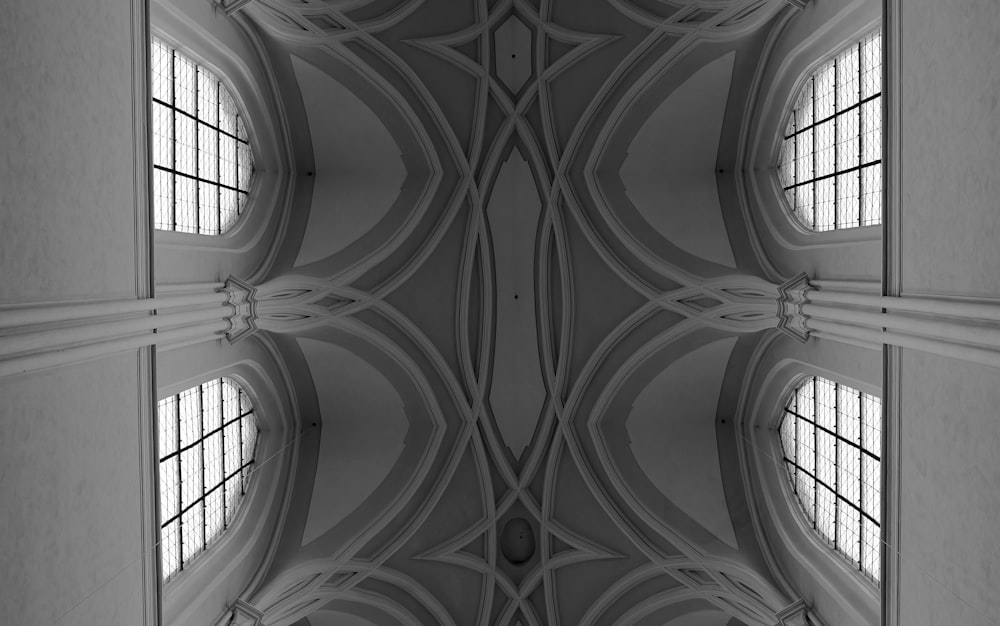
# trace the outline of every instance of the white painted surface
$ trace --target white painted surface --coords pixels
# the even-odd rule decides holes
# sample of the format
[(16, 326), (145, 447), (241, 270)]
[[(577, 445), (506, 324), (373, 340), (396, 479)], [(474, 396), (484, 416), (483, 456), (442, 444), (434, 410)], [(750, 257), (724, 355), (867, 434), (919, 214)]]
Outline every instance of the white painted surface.
[(966, 0), (943, 3), (919, 0), (901, 2), (902, 66), (900, 104), (902, 108), (901, 203), (901, 259), (903, 290), (910, 293), (935, 293), (997, 297), (1000, 292), (1000, 212), (997, 199), (1000, 195), (1000, 140), (997, 122), (1000, 117), (1000, 32), (1000, 3)]
[(970, 624), (975, 626), (1000, 623), (1000, 570), (1000, 547), (996, 522), (1000, 517), (1000, 425), (996, 411), (1000, 403), (1000, 370), (913, 351), (903, 351), (901, 362), (900, 538), (899, 547), (901, 554), (900, 598), (902, 609), (899, 624)]
[(95, 624), (141, 624), (143, 590), (140, 572), (140, 481), (138, 443), (137, 355), (131, 352), (84, 364), (63, 367), (25, 377), (0, 379), (0, 508), (0, 612), (4, 624), (38, 624), (68, 626)]
[(496, 288), (496, 324), (493, 373), (490, 401), (501, 434), (512, 453), (518, 458), (531, 439), (545, 398), (545, 392), (538, 352), (534, 292), (534, 263), (535, 235), (540, 214), (540, 200), (530, 168), (516, 147), (501, 168), (487, 210), (494, 253)]
[(627, 422), (627, 428), (636, 462), (660, 492), (718, 538), (734, 548), (738, 547), (723, 489), (715, 430), (715, 420), (719, 394), (728, 360), (737, 338), (730, 338), (716, 341), (691, 352), (676, 360), (652, 380), (636, 399)]
[(135, 297), (135, 229), (133, 183), (132, 81), (129, 3), (68, 3), (53, 1), (14, 0), (4, 3), (4, 18), (0, 22), (0, 140), (0, 262), (0, 303), (111, 297)]
[(387, 128), (371, 109), (345, 86), (311, 64), (293, 55), (292, 63), (300, 89), (311, 132), (315, 165), (313, 195), (308, 224), (295, 265), (299, 266), (325, 258), (342, 250), (362, 237), (384, 217), (399, 195), (406, 173), (399, 149)]
[(303, 536), (303, 546), (308, 544), (334, 526), (359, 507), (381, 484), (402, 452), (408, 425), (402, 399), (386, 377), (364, 359), (341, 347), (317, 340), (300, 338), (298, 342), (309, 365), (323, 419), (320, 449), (309, 512)]
[(731, 52), (704, 66), (673, 92), (648, 119), (633, 139), (620, 172), (627, 196), (645, 220), (662, 236), (683, 250), (704, 259), (735, 268), (735, 263), (722, 215), (716, 180), (716, 163), (719, 143), (736, 53)]
[[(903, 293), (930, 293), (997, 298), (1000, 294), (1000, 210), (1000, 149), (1000, 68), (995, 61), (1000, 55), (1000, 3), (970, 0), (941, 3), (925, 0), (893, 3), (901, 32), (899, 40), (901, 129), (899, 230), (901, 237), (898, 263)], [(1000, 516), (1000, 420), (1000, 370), (905, 350), (900, 363), (899, 458), (899, 615), (894, 624), (966, 624), (982, 626), (1000, 623), (1000, 549), (996, 524)]]

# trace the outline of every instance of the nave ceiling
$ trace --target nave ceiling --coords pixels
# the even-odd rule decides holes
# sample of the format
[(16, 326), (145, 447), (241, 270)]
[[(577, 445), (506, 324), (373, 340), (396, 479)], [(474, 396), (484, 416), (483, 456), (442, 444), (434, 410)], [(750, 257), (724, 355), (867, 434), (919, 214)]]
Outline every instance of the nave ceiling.
[(258, 287), (258, 325), (272, 334), (294, 377), (303, 423), (320, 425), (303, 436), (290, 510), (275, 559), (251, 600), (269, 624), (627, 624), (718, 625), (770, 623), (790, 601), (770, 578), (747, 512), (730, 418), (743, 372), (762, 331), (775, 325), (776, 280), (755, 254), (731, 170), (747, 94), (768, 29), (785, 0), (328, 0), (257, 0), (235, 17), (259, 35), (281, 91), (297, 165), (296, 194), (285, 238), (268, 280)]

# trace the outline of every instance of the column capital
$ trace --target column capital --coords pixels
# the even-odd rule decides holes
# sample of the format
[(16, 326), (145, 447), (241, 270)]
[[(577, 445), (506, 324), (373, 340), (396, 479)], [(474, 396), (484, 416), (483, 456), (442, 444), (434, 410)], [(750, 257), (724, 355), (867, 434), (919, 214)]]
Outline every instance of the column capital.
[(807, 275), (803, 272), (778, 286), (778, 328), (787, 334), (804, 343), (809, 337), (810, 331), (806, 324), (806, 317), (802, 310), (802, 306), (808, 302), (808, 294), (814, 289), (810, 283)]
[(257, 317), (257, 291), (255, 287), (248, 283), (231, 275), (226, 281), (221, 291), (227, 294), (226, 304), (234, 309), (233, 313), (227, 320), (230, 326), (225, 335), (231, 343), (235, 343), (257, 331), (256, 321)]
[(812, 621), (808, 618), (809, 608), (803, 599), (799, 599), (776, 613), (778, 621), (776, 626), (812, 626)]
[(262, 612), (243, 600), (237, 599), (232, 606), (232, 614), (227, 626), (264, 626), (263, 619), (264, 615)]

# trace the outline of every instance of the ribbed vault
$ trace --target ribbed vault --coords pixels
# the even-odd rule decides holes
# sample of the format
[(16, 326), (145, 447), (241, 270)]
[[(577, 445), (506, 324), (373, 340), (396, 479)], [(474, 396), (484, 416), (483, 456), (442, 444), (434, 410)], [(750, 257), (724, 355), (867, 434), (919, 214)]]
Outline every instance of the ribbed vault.
[[(300, 176), (301, 192), (271, 279), (258, 288), (258, 326), (287, 336), (279, 342), (324, 433), (304, 443), (289, 519), (273, 567), (247, 599), (271, 626), (339, 623), (408, 624), (770, 624), (789, 601), (770, 581), (743, 510), (731, 512), (733, 460), (723, 452), (730, 429), (717, 423), (720, 390), (757, 332), (775, 326), (775, 286), (762, 279), (739, 219), (717, 188), (716, 156), (753, 53), (784, 0), (680, 1), (662, 0), (354, 0), (258, 0), (243, 10), (263, 34), (288, 102), (290, 128), (311, 143), (313, 170)], [(337, 429), (349, 425), (357, 444), (392, 448), (372, 455), (371, 480), (333, 506), (347, 482), (330, 477)], [(663, 434), (655, 420), (696, 430), (682, 467), (656, 462), (655, 442), (628, 442), (629, 433)], [(698, 407), (646, 390), (680, 374), (675, 362), (710, 369)], [(662, 166), (690, 173), (660, 181)], [(663, 454), (683, 455), (664, 440)], [(346, 177), (336, 164), (359, 169)], [(715, 100), (698, 108), (699, 93)]]

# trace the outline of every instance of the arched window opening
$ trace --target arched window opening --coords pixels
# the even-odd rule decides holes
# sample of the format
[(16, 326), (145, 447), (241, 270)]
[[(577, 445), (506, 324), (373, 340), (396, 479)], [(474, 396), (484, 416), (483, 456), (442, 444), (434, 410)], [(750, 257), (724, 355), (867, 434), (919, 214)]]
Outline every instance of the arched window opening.
[(881, 403), (879, 398), (824, 378), (814, 376), (806, 379), (798, 386), (787, 401), (779, 428), (784, 461), (793, 490), (808, 520), (823, 539), (876, 583), (880, 580), (881, 444)]
[(253, 168), (253, 157), (244, 120), (230, 91), (217, 76), (157, 38), (153, 38), (151, 47), (153, 146), (154, 223), (157, 229), (218, 236), (233, 227), (246, 205)]
[(880, 224), (882, 217), (882, 169), (881, 32), (875, 31), (821, 66), (806, 82), (791, 113), (782, 144), (778, 168), (779, 178), (794, 216), (807, 230), (824, 231)]
[(182, 570), (228, 528), (247, 490), (254, 466), (254, 459), (259, 430), (249, 398), (240, 386), (230, 378), (219, 378), (201, 384), (158, 401), (160, 508), (162, 576), (167, 581)]

